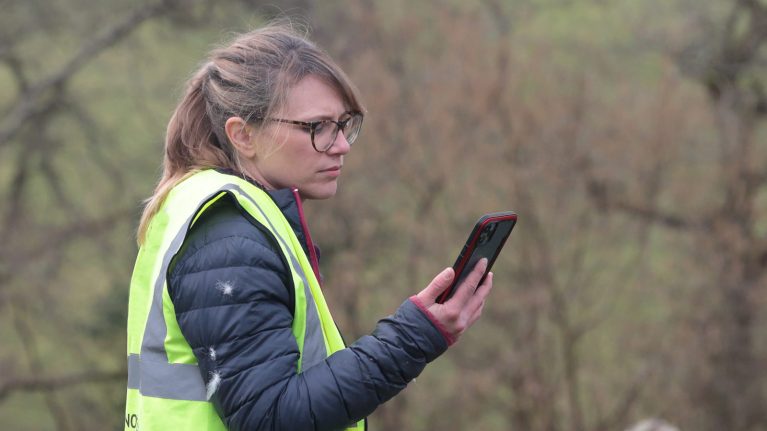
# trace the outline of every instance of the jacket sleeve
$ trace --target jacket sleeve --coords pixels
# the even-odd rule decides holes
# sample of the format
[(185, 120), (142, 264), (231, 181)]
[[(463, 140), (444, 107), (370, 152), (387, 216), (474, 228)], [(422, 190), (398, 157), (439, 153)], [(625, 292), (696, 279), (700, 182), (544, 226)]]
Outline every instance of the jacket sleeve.
[[(183, 249), (170, 275), (169, 289), (181, 331), (194, 351), (211, 401), (230, 430), (333, 430), (345, 427), (368, 415), (378, 406), (403, 389), (431, 361), (447, 349), (447, 342), (425, 313), (411, 300), (405, 301), (393, 315), (379, 321), (374, 331), (316, 365), (297, 375), (298, 347), (292, 332), (292, 287), (285, 262), (270, 244), (266, 234), (250, 225), (249, 229), (222, 229), (218, 236), (214, 229), (198, 235), (190, 247)], [(241, 216), (235, 223), (250, 223)]]

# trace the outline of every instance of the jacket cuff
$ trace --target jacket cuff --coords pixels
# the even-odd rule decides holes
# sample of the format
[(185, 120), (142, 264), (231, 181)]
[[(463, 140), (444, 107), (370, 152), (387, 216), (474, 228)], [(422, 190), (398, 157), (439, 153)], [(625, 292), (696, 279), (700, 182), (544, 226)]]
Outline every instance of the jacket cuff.
[(445, 340), (448, 347), (453, 345), (457, 341), (449, 332), (425, 306), (419, 298), (415, 294), (408, 299), (428, 318), (428, 319), (431, 324), (438, 330)]

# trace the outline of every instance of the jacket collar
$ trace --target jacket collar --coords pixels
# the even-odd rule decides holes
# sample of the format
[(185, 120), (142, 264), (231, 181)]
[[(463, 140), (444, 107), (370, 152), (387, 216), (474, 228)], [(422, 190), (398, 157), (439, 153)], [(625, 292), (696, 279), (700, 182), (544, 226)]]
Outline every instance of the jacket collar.
[[(278, 207), (288, 221), (291, 227), (295, 233), (305, 253), (309, 254), (306, 237), (303, 230), (297, 203), (293, 191), (289, 188), (274, 190), (266, 190), (262, 184), (246, 175), (234, 171), (229, 169), (215, 169), (220, 173), (237, 177), (245, 180), (256, 186), (266, 192), (266, 193)], [(315, 251), (319, 257), (319, 248), (315, 246)]]
[(302, 245), (306, 248), (306, 239), (303, 230), (298, 209), (298, 205), (291, 189), (285, 188), (286, 189), (272, 190), (264, 190), (271, 198), (281, 211), (288, 221)]

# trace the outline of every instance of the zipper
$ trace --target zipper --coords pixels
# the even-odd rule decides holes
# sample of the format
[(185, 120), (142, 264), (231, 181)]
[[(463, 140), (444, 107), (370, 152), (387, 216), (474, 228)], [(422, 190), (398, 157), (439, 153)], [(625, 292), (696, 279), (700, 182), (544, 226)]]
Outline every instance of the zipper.
[(292, 188), (292, 192), (296, 201), (298, 210), (300, 223), (305, 237), (308, 253), (309, 251), (309, 257), (312, 268), (318, 282), (322, 285), (321, 277), (320, 276), (318, 259), (308, 226), (303, 210), (302, 203), (298, 190), (296, 187)]

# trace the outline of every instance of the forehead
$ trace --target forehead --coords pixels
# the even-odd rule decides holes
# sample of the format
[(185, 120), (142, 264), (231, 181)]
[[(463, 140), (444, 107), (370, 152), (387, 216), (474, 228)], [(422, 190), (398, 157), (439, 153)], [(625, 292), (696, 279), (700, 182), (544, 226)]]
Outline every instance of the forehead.
[(286, 92), (285, 105), (281, 111), (286, 115), (290, 115), (306, 117), (317, 116), (325, 116), (334, 118), (346, 111), (345, 105), (339, 91), (324, 80), (313, 75), (308, 75)]

